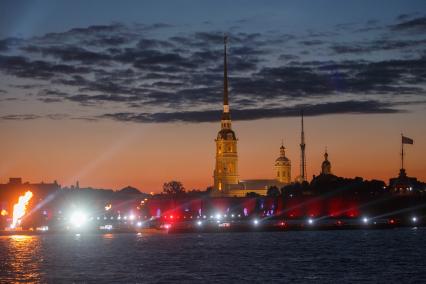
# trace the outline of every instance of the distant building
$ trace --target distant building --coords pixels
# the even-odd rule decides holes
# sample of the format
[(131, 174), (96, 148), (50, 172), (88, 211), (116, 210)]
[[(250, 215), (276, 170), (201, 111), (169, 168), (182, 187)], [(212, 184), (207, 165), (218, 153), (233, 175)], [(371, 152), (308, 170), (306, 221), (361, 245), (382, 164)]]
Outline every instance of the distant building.
[(398, 194), (411, 194), (418, 191), (422, 189), (422, 184), (414, 177), (408, 177), (404, 168), (401, 168), (398, 177), (389, 179), (389, 188), (394, 192)]
[(417, 180), (417, 178), (407, 176), (406, 170), (404, 166), (404, 144), (409, 144), (414, 145), (414, 140), (410, 138), (406, 137), (401, 134), (401, 168), (398, 177), (394, 178), (390, 178), (389, 182), (389, 186), (390, 190), (398, 194), (411, 194), (425, 191), (425, 184)]
[[(22, 178), (9, 178), (9, 182), (4, 184), (0, 184), (0, 199), (7, 202), (2, 202), (2, 206), (7, 208), (0, 208), (0, 209), (11, 210), (14, 203), (17, 202), (19, 196), (23, 194), (27, 191), (31, 191), (34, 195), (34, 200), (41, 200), (45, 198), (49, 195), (57, 191), (61, 188), (59, 184), (55, 181), (52, 183), (43, 183), (45, 182), (38, 183), (34, 183), (22, 182)], [(13, 204), (9, 203), (12, 201)]]
[(327, 149), (324, 154), (324, 160), (321, 166), (321, 174), (324, 175), (330, 175), (332, 174), (331, 169), (331, 164), (329, 160), (328, 161), (328, 156)]

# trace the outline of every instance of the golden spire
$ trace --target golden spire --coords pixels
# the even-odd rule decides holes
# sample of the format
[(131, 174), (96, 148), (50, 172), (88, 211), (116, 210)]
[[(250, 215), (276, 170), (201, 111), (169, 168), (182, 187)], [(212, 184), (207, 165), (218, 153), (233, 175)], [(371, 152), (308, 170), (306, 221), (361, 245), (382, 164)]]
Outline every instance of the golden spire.
[(225, 33), (224, 38), (224, 98), (223, 96), (224, 101), (223, 102), (224, 106), (229, 105), (228, 100), (228, 84), (227, 65), (227, 37)]
[(231, 128), (231, 122), (229, 105), (228, 90), (228, 80), (227, 59), (227, 37), (228, 36), (224, 35), (224, 83), (223, 104), (223, 111), (221, 121), (222, 119), (222, 128), (229, 129)]

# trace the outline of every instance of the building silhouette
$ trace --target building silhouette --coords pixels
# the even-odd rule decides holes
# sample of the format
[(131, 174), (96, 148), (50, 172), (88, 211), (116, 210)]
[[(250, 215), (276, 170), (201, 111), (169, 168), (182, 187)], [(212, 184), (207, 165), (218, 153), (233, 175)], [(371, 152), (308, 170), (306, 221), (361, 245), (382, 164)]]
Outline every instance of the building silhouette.
[(322, 162), (321, 169), (321, 174), (324, 175), (330, 175), (332, 174), (331, 169), (331, 164), (329, 160), (328, 159), (328, 153), (326, 148), (324, 155), (324, 161)]

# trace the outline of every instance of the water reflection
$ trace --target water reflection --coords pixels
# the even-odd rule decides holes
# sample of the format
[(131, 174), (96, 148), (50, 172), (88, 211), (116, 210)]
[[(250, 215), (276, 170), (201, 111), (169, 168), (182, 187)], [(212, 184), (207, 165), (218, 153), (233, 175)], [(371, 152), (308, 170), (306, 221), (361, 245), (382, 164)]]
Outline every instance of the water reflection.
[(113, 239), (114, 238), (114, 234), (104, 234), (102, 235), (103, 239)]
[(25, 281), (26, 282), (37, 282), (41, 280), (41, 265), (43, 260), (40, 256), (40, 238), (35, 236), (14, 235), (6, 237), (0, 237), (0, 251), (2, 252), (0, 255), (0, 279), (7, 282)]

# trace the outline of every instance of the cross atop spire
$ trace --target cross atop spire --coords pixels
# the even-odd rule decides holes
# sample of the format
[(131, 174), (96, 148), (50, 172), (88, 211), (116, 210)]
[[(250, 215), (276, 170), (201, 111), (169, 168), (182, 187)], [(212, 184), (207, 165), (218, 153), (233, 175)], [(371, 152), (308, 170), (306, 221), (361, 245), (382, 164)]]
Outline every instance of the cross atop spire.
[(281, 157), (285, 157), (285, 149), (287, 148), (284, 147), (283, 140), (282, 141), (280, 149), (280, 155)]

